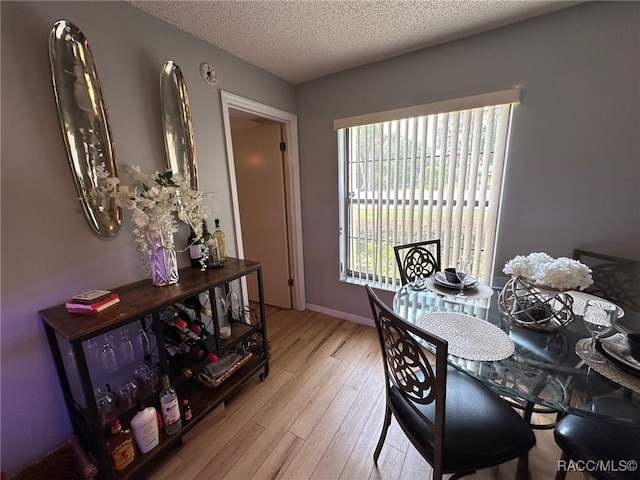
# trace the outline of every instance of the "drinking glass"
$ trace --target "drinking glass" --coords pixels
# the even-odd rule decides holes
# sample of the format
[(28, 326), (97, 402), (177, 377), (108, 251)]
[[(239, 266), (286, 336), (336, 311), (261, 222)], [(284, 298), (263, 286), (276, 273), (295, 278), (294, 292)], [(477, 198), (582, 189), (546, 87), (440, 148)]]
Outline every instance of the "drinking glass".
[(134, 371), (134, 377), (137, 381), (140, 389), (140, 395), (145, 396), (150, 394), (160, 387), (161, 381), (160, 377), (161, 373), (160, 369), (156, 366), (144, 360)]
[(121, 335), (118, 346), (119, 360), (122, 366), (124, 366), (134, 362), (135, 358), (134, 348), (133, 343), (129, 337), (127, 327), (123, 326), (121, 329)]
[(138, 386), (136, 382), (132, 380), (130, 380), (118, 386), (115, 394), (118, 406), (123, 410), (125, 410), (135, 405), (138, 397)]
[(469, 270), (469, 263), (464, 260), (458, 260), (456, 263), (456, 275), (460, 283), (460, 291), (455, 295), (460, 297), (464, 297), (468, 296), (464, 293), (464, 287), (465, 279), (467, 278)]
[(117, 371), (118, 366), (117, 364), (116, 355), (114, 351), (111, 343), (109, 343), (109, 338), (113, 339), (111, 332), (104, 335), (104, 340), (103, 347), (100, 358), (103, 371), (108, 374)]
[(65, 368), (69, 375), (77, 375), (77, 366), (75, 356), (72, 345), (69, 343), (67, 354), (65, 358)]
[(141, 322), (138, 326), (138, 329), (136, 337), (136, 341), (134, 346), (135, 352), (135, 357), (140, 360), (146, 359), (149, 354), (150, 356), (150, 343), (149, 338), (142, 326)]
[(114, 394), (105, 388), (95, 388), (94, 391), (95, 398), (96, 400), (96, 404), (101, 421), (105, 423), (113, 418), (113, 417), (116, 412), (116, 402)]
[(601, 356), (596, 354), (596, 343), (602, 335), (608, 333), (614, 329), (618, 314), (617, 308), (614, 304), (601, 300), (591, 299), (586, 302), (585, 309), (583, 315), (583, 319), (585, 326), (591, 334), (591, 341), (582, 352), (589, 356), (590, 360), (596, 363), (605, 363), (605, 361)]
[(83, 343), (84, 351), (87, 363), (88, 368), (92, 375), (96, 375), (100, 372), (101, 366), (101, 356), (102, 348), (98, 343), (95, 338), (91, 338)]

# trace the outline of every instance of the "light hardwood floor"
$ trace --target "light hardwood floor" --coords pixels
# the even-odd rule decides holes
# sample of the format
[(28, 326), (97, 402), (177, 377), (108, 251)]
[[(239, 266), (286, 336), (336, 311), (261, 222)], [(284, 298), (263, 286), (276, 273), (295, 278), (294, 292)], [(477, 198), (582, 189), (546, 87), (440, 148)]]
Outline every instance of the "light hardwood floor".
[[(375, 329), (315, 312), (286, 310), (267, 307), (267, 332), (271, 349), (270, 374), (264, 382), (256, 379), (225, 404), (224, 416), (211, 415), (185, 436), (185, 441), (148, 477), (157, 480), (223, 479), (228, 480), (268, 479), (423, 480), (431, 478), (431, 468), (412, 446), (393, 421), (376, 467), (372, 455), (380, 433), (384, 411), (383, 373)], [(546, 480), (554, 477), (560, 452), (554, 442), (552, 431), (536, 431), (537, 443), (530, 455), (531, 480)], [(514, 461), (498, 467), (479, 471), (468, 479), (514, 479)], [(569, 473), (567, 479), (581, 479), (582, 475)]]

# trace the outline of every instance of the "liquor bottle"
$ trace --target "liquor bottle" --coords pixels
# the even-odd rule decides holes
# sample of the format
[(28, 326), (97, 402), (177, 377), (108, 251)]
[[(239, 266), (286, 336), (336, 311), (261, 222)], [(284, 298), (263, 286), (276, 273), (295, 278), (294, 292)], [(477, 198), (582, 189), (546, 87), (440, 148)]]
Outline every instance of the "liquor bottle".
[(167, 345), (166, 349), (168, 360), (168, 365), (171, 371), (177, 374), (184, 368), (185, 364), (185, 359), (184, 354), (178, 346), (174, 345)]
[(198, 335), (202, 338), (206, 338), (211, 336), (211, 332), (206, 327), (205, 323), (200, 320), (194, 318), (192, 326), (192, 330), (195, 332), (196, 330), (196, 326), (198, 330), (199, 329)]
[(186, 338), (186, 335), (178, 328), (173, 324), (169, 324), (167, 325), (163, 325), (163, 329), (162, 327), (165, 343), (177, 346), (181, 344)]
[(187, 398), (182, 401), (183, 405), (183, 416), (185, 421), (187, 421), (191, 420), (193, 415), (192, 408)]
[(174, 388), (170, 384), (168, 375), (162, 375), (162, 381), (163, 387), (159, 395), (165, 429), (166, 433), (170, 435), (177, 433), (181, 429), (182, 425), (180, 409), (177, 394)]
[(111, 421), (111, 435), (106, 441), (106, 446), (113, 463), (114, 469), (117, 471), (121, 471), (131, 464), (135, 458), (135, 449), (133, 436), (127, 431), (123, 431), (119, 419), (116, 418)]
[(202, 245), (207, 245), (209, 240), (211, 236), (207, 229), (206, 222), (203, 221), (202, 232), (202, 241), (196, 241), (196, 235), (192, 228), (190, 231), (190, 234), (188, 238), (189, 252), (191, 264), (192, 268), (201, 268)]
[(220, 228), (220, 223), (219, 219), (215, 219), (215, 230), (212, 236), (217, 241), (219, 252), (219, 257), (221, 261), (224, 261), (226, 258), (225, 235)]
[(191, 339), (189, 339), (184, 342), (184, 344), (188, 350), (185, 355), (185, 365), (189, 366), (205, 358), (208, 352), (206, 347), (203, 342), (199, 341), (197, 342)]
[(190, 229), (190, 233), (188, 237), (187, 242), (190, 259), (191, 266), (194, 268), (200, 268), (201, 248), (201, 242), (196, 240), (196, 235), (193, 229)]
[(178, 318), (173, 325), (186, 339), (188, 338), (194, 340), (200, 340), (200, 337), (192, 330), (188, 326), (187, 322), (182, 318)]
[[(212, 334), (207, 329), (205, 324), (200, 320), (194, 318), (185, 311), (181, 309), (179, 314), (180, 318), (186, 321), (190, 329), (195, 333), (202, 338), (204, 337), (208, 337)], [(182, 304), (189, 308), (200, 312), (210, 318), (214, 317), (212, 313), (207, 307), (203, 306), (197, 296), (193, 296), (182, 301)]]
[(195, 332), (187, 327), (186, 322), (179, 317), (173, 325), (163, 325), (163, 331), (169, 363), (169, 365), (173, 372), (179, 372), (183, 367), (192, 365), (197, 362), (205, 358), (208, 352), (207, 346)]
[(138, 411), (131, 420), (130, 423), (139, 451), (144, 454), (156, 447), (159, 443), (159, 431), (157, 417), (157, 412), (155, 408), (150, 406), (145, 408), (143, 401), (139, 398), (138, 403)]
[(211, 310), (202, 304), (198, 296), (192, 296), (194, 297), (189, 297), (181, 301), (187, 307), (191, 309), (199, 311), (203, 314), (211, 318), (213, 316)]
[(208, 252), (207, 267), (219, 267), (223, 266), (223, 260), (221, 256), (220, 250), (219, 243), (218, 239), (212, 236), (208, 242)]
[(186, 321), (178, 315), (175, 320), (165, 319), (163, 326), (163, 333), (166, 340), (176, 345), (177, 345), (189, 338), (195, 340), (202, 340), (193, 330), (189, 328)]

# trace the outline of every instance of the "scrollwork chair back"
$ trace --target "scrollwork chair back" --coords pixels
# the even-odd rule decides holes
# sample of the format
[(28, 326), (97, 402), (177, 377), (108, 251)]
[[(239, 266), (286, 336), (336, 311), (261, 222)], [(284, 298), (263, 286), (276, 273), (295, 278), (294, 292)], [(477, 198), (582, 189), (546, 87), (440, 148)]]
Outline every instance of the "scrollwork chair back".
[(619, 257), (577, 249), (573, 252), (573, 258), (580, 261), (590, 267), (592, 271), (593, 284), (584, 291), (589, 293), (612, 301), (624, 309), (640, 312), (640, 262)]
[(399, 271), (402, 285), (405, 285), (416, 280), (426, 278), (440, 270), (441, 257), (440, 250), (440, 239), (395, 246), (394, 250)]

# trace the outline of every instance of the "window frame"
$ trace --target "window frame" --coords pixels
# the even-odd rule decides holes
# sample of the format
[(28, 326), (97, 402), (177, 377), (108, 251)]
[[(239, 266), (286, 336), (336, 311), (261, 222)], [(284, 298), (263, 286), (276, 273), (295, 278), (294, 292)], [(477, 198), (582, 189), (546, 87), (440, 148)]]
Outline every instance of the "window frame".
[[(349, 176), (347, 170), (350, 166), (349, 155), (351, 127), (367, 127), (388, 122), (419, 117), (426, 117), (430, 115), (451, 114), (461, 111), (470, 111), (488, 107), (508, 106), (503, 148), (501, 163), (500, 180), (498, 185), (490, 190), (483, 190), (481, 199), (474, 196), (473, 200), (476, 205), (481, 202), (488, 206), (490, 201), (497, 202), (494, 214), (491, 236), (483, 245), (492, 244), (490, 266), (485, 265), (482, 272), (474, 273), (493, 273), (498, 225), (498, 220), (500, 215), (502, 194), (504, 187), (504, 172), (507, 164), (508, 152), (508, 145), (514, 108), (520, 101), (521, 92), (520, 88), (516, 88), (498, 92), (442, 101), (433, 103), (333, 120), (334, 128), (337, 132), (338, 156), (339, 165), (338, 174), (339, 218), (339, 242), (340, 280), (348, 283), (361, 284), (374, 283), (377, 287), (395, 290), (399, 284), (399, 277), (394, 260), (391, 273), (384, 275), (384, 268), (380, 271), (376, 261), (372, 273), (367, 266), (356, 271), (349, 271), (348, 266), (354, 263), (347, 255), (355, 255), (350, 250), (351, 237), (349, 224), (351, 203), (348, 198)], [(467, 200), (464, 196), (464, 191), (458, 192), (457, 187), (448, 191), (447, 198), (441, 197), (445, 202), (452, 202), (450, 209), (456, 208), (458, 213), (467, 211)], [(469, 248), (466, 242), (461, 248), (459, 240), (454, 239), (446, 245), (452, 250), (454, 242), (458, 251), (469, 252)], [(414, 150), (412, 161), (424, 160), (426, 156), (417, 157)], [(432, 187), (429, 196), (432, 211), (435, 219), (435, 211), (431, 195)], [(449, 220), (449, 235), (459, 235), (459, 231), (451, 232), (451, 220)], [(395, 218), (393, 224), (395, 234), (395, 227), (400, 227), (400, 220)], [(375, 192), (372, 192), (371, 203), (376, 204)], [(456, 159), (462, 154), (454, 150), (453, 155)], [(457, 165), (451, 173), (459, 174), (459, 168)], [(423, 198), (419, 205), (427, 205), (427, 201)], [(475, 182), (481, 179), (476, 170)], [(391, 156), (380, 162), (391, 162)], [(381, 238), (374, 238), (373, 242), (382, 242)], [(447, 262), (448, 254), (443, 257), (443, 263)], [(411, 207), (411, 212), (416, 204), (415, 199)], [(394, 162), (400, 162), (400, 158), (396, 156)], [(441, 238), (445, 250), (445, 238)], [(448, 149), (446, 153), (448, 158), (451, 154)], [(403, 157), (403, 161), (408, 162), (408, 157)], [(491, 198), (483, 195), (491, 193)], [(364, 198), (365, 205), (370, 201)], [(426, 171), (422, 166), (421, 174)], [(442, 213), (439, 206), (438, 216)], [(412, 243), (410, 238), (406, 243)], [(425, 137), (422, 142), (427, 142)], [(412, 189), (417, 188), (412, 184)], [(487, 225), (485, 220), (482, 225)], [(435, 220), (431, 220), (432, 226)], [(381, 253), (384, 248), (380, 247)], [(444, 177), (441, 171), (440, 176)], [(448, 110), (453, 108), (458, 110)]]

